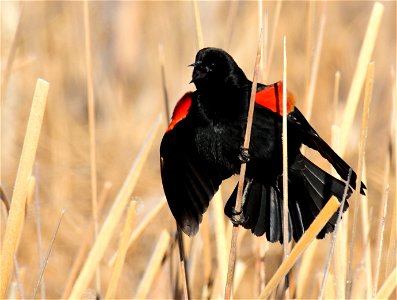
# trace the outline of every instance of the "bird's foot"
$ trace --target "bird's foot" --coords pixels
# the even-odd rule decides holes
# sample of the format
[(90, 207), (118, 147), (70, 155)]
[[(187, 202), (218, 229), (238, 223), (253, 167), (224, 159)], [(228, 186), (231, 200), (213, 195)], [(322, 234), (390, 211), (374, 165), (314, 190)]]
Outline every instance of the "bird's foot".
[(245, 224), (248, 221), (249, 217), (245, 217), (243, 211), (236, 211), (234, 207), (232, 210), (232, 215), (230, 218), (231, 221), (233, 225), (238, 226)]
[(244, 148), (242, 145), (240, 148), (240, 152), (238, 157), (239, 159), (242, 163), (246, 163), (250, 161), (251, 157), (248, 151), (248, 148)]

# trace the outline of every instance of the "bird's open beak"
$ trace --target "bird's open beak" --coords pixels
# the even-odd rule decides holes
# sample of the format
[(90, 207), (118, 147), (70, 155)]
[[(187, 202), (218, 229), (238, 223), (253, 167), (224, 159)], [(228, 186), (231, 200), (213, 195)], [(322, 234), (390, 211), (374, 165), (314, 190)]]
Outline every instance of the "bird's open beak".
[(203, 67), (203, 66), (201, 61), (196, 61), (196, 62), (189, 65), (190, 66), (194, 67), (193, 73), (192, 76), (192, 80), (189, 82), (191, 83), (193, 82), (194, 83), (199, 80), (204, 78), (208, 75), (206, 74), (211, 71), (211, 69), (207, 67)]

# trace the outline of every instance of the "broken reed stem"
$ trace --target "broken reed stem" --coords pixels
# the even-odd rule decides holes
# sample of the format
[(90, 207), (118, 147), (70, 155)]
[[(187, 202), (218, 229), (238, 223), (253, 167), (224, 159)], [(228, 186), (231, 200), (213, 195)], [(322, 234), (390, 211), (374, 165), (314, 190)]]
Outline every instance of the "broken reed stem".
[[(90, 30), (90, 20), (88, 4), (88, 0), (84, 0), (83, 5), (84, 23), (85, 45), (86, 73), (87, 98), (89, 129), (90, 153), (90, 165), (91, 187), (91, 193), (92, 215), (94, 222), (94, 241), (97, 237), (98, 233), (98, 213), (97, 190), (97, 178), (96, 155), (96, 131), (95, 108), (94, 93), (92, 73), (91, 39)], [(99, 295), (101, 290), (100, 279), (100, 269), (98, 264), (96, 271), (96, 291)]]
[(276, 4), (275, 12), (274, 15), (274, 19), (273, 23), (271, 40), (270, 47), (268, 54), (269, 53), (268, 57), (265, 57), (267, 60), (265, 72), (265, 76), (263, 76), (264, 80), (268, 80), (267, 79), (269, 75), (272, 60), (275, 46), (276, 35), (276, 31), (278, 27), (278, 24), (282, 5), (282, 1), (278, 0)]
[(80, 298), (91, 280), (96, 268), (103, 256), (105, 251), (116, 228), (127, 204), (128, 204), (129, 198), (136, 184), (155, 138), (160, 127), (161, 119), (161, 114), (159, 114), (150, 131), (145, 141), (124, 182), (105, 221), (102, 226), (97, 238), (75, 283), (69, 298), (71, 299)]
[(169, 233), (164, 229), (161, 234), (152, 256), (148, 264), (147, 265), (146, 270), (140, 283), (135, 294), (134, 299), (146, 299), (147, 297), (153, 282), (153, 280), (161, 265), (162, 260), (168, 249), (170, 241), (170, 237)]
[[(85, 258), (89, 247), (92, 242), (94, 234), (94, 220), (91, 220), (91, 223), (89, 225), (89, 229), (86, 233), (76, 255), (72, 266), (71, 266), (67, 281), (66, 282), (63, 294), (61, 299), (65, 299), (69, 297), (74, 282), (80, 270)], [(102, 210), (105, 202), (108, 196), (109, 191), (112, 186), (112, 182), (106, 181), (100, 194), (98, 206), (98, 216), (101, 216)]]
[[(251, 89), (251, 93), (249, 107), (243, 148), (248, 150), (249, 148), (251, 133), (254, 110), (256, 93), (257, 85), (257, 79), (259, 70), (259, 66), (261, 58), (262, 30), (261, 31), (258, 44), (257, 53), (252, 85)], [(232, 236), (231, 243), (228, 266), (227, 279), (225, 289), (225, 299), (230, 299), (232, 291), (233, 279), (236, 257), (236, 248), (238, 232), (238, 226), (233, 226)], [(240, 172), (237, 195), (236, 203), (235, 208), (236, 212), (240, 212), (242, 209), (242, 199), (246, 169), (246, 162), (241, 164)], [(239, 220), (239, 215), (237, 215), (237, 220)]]
[[(158, 214), (165, 205), (166, 203), (166, 199), (167, 198), (163, 197), (152, 211), (150, 211), (148, 215), (146, 217), (136, 228), (132, 233), (128, 242), (128, 248), (134, 243), (136, 239), (140, 237), (143, 232), (147, 227), (150, 223)], [(108, 266), (112, 266), (115, 262), (118, 252), (116, 252), (111, 258), (108, 263)]]
[(338, 213), (337, 221), (335, 227), (332, 237), (331, 245), (330, 249), (329, 254), (328, 254), (322, 281), (318, 298), (319, 300), (323, 299), (327, 278), (329, 271), (330, 268), (332, 255), (333, 255), (336, 242), (337, 232), (338, 234), (339, 225), (341, 221), (343, 212), (343, 208), (345, 204), (347, 196), (347, 193), (349, 189), (349, 185), (352, 173), (352, 169), (350, 167), (349, 169), (348, 176), (345, 185), (344, 193), (343, 194), (342, 201), (339, 208)]
[(386, 279), (381, 287), (375, 296), (374, 299), (385, 299), (389, 298), (392, 293), (395, 288), (396, 290), (397, 282), (396, 280), (397, 276), (397, 267), (394, 268), (394, 269)]
[[(287, 60), (286, 41), (286, 37), (284, 34), (283, 45), (284, 62), (283, 75), (283, 90), (282, 107), (283, 111), (282, 120), (282, 144), (283, 166), (283, 247), (284, 253), (283, 260), (287, 259), (290, 251), (289, 247), (288, 216), (289, 212), (288, 211), (288, 144), (287, 121)], [(285, 289), (286, 287), (285, 295), (286, 299), (289, 299), (288, 277), (287, 273), (285, 280)]]
[(268, 283), (259, 297), (259, 299), (264, 299), (268, 298), (273, 290), (279, 283), (293, 266), (297, 260), (310, 243), (317, 235), (336, 211), (338, 208), (340, 203), (333, 195), (320, 212), (313, 222), (302, 236), (290, 253), (289, 257), (284, 261), (282, 263)]
[(351, 262), (353, 254), (356, 237), (356, 232), (359, 209), (360, 201), (360, 192), (362, 175), (363, 163), (365, 155), (366, 139), (367, 138), (368, 126), (369, 112), (372, 96), (374, 73), (374, 63), (370, 63), (368, 66), (366, 79), (365, 92), (363, 106), (363, 114), (362, 118), (360, 139), (358, 159), (357, 179), (356, 183), (356, 187), (357, 191), (354, 203), (353, 219), (351, 235), (351, 238), (349, 246), (348, 267), (346, 287), (346, 295), (350, 298), (351, 287), (352, 283), (352, 277)]
[(324, 32), (326, 21), (326, 14), (325, 10), (326, 6), (326, 2), (324, 2), (323, 11), (321, 16), (320, 25), (318, 33), (316, 47), (314, 53), (313, 63), (311, 68), (309, 86), (305, 100), (305, 104), (306, 111), (305, 115), (308, 122), (310, 122), (312, 111), (314, 96), (315, 89), (317, 81), (319, 65), (321, 53), (323, 42)]
[(380, 2), (376, 2), (374, 5), (365, 35), (358, 59), (357, 64), (347, 99), (346, 106), (341, 125), (341, 131), (342, 135), (341, 144), (341, 156), (343, 156), (348, 142), (348, 138), (356, 112), (362, 87), (365, 79), (367, 66), (370, 61), (377, 37), (379, 28), (383, 13), (384, 7)]
[(115, 298), (116, 293), (119, 281), (125, 260), (128, 248), (128, 239), (131, 234), (135, 220), (136, 206), (136, 201), (131, 201), (128, 211), (122, 234), (119, 242), (118, 253), (115, 264), (113, 268), (105, 298), (106, 299), (111, 299)]
[(25, 206), (28, 189), (28, 180), (31, 175), (36, 153), (38, 143), (46, 104), (49, 87), (49, 83), (41, 79), (38, 79), (36, 85), (30, 114), (18, 169), (15, 182), (13, 194), (3, 240), (1, 255), (1, 274), (0, 299), (5, 298), (8, 285), (12, 272), (13, 257), (16, 252), (18, 239), (22, 230), (22, 226), (25, 213)]
[(35, 287), (33, 293), (33, 295), (31, 299), (35, 299), (36, 297), (37, 292), (44, 274), (47, 264), (53, 248), (54, 243), (60, 227), (65, 212), (64, 208), (61, 212), (61, 214), (58, 221), (57, 226), (54, 232), (50, 243), (49, 248), (46, 255), (40, 270), (39, 276)]

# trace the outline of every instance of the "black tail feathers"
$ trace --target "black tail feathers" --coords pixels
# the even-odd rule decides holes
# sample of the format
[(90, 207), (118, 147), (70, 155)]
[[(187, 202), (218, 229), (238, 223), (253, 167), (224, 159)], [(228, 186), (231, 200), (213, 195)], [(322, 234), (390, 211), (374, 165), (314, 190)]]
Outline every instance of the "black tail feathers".
[[(345, 183), (333, 177), (314, 164), (302, 155), (298, 155), (295, 161), (289, 168), (289, 182), (288, 186), (289, 192), (289, 241), (293, 237), (295, 241), (298, 241), (333, 194), (340, 202), (342, 200), (345, 187)], [(271, 242), (279, 241), (283, 244), (282, 195), (282, 177), (274, 186), (254, 181), (248, 188), (247, 195), (243, 207), (244, 220), (243, 227), (252, 231), (255, 235), (260, 236), (266, 233), (267, 239)], [(326, 235), (325, 234), (333, 231), (337, 221), (337, 213), (335, 213), (316, 237), (320, 239)], [(237, 185), (225, 206), (225, 214), (232, 219), (237, 193)], [(349, 187), (346, 199), (348, 199), (353, 191)], [(348, 207), (348, 202), (346, 201), (342, 211), (345, 211)]]

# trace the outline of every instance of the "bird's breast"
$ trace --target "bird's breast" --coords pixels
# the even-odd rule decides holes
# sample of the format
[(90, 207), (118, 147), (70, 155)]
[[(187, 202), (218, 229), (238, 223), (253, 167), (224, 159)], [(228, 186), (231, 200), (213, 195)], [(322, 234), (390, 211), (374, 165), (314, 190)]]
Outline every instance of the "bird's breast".
[(239, 148), (242, 142), (242, 130), (232, 124), (213, 123), (206, 126), (198, 127), (196, 132), (195, 141), (200, 155), (205, 160), (216, 166), (221, 173), (225, 173), (230, 175), (234, 174), (239, 167), (239, 159), (238, 161)]

